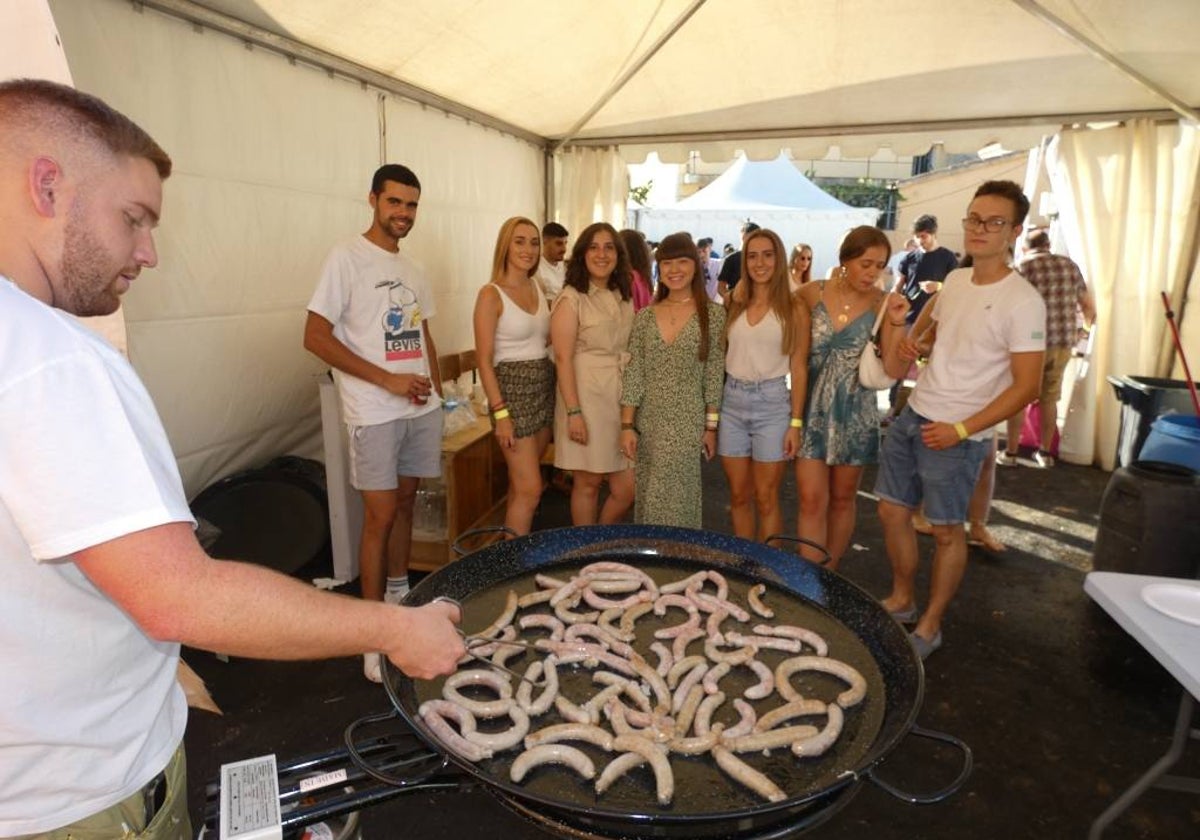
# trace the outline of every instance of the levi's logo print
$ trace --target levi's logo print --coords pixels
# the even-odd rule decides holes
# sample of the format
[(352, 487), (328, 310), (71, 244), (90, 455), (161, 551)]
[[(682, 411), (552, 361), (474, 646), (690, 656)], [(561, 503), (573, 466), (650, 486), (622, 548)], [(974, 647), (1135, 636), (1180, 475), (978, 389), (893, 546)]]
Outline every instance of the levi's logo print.
[(388, 307), (383, 317), (385, 360), (392, 361), (413, 360), (422, 358), (422, 343), (421, 312), (415, 293), (400, 280), (378, 284), (387, 287), (388, 299)]

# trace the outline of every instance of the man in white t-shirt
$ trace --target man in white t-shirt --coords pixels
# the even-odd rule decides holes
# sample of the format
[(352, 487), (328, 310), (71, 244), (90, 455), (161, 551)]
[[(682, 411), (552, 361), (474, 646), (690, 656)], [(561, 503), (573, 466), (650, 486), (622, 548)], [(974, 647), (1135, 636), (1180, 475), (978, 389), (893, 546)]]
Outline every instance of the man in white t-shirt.
[(162, 208), (162, 184), (172, 161), (143, 130), (99, 100), (49, 81), (17, 80), (0, 83), (0, 460), (0, 673), (0, 837), (122, 837), (190, 839), (183, 744), (187, 701), (176, 680), (180, 643), (237, 656), (288, 659), (348, 656), (383, 649), (402, 671), (425, 677), (452, 672), (464, 648), (456, 632), (457, 608), (444, 602), (409, 610), (326, 593), (261, 566), (209, 559), (198, 543), (174, 457), (150, 397), (126, 358), (71, 317), (111, 314), (142, 269), (158, 262), (152, 235)]
[(551, 221), (542, 226), (542, 238), (541, 255), (535, 277), (541, 286), (548, 303), (552, 303), (561, 291), (565, 281), (566, 265), (565, 259), (569, 237), (569, 231), (559, 223)]
[[(973, 268), (951, 271), (933, 305), (934, 337), (929, 363), (922, 371), (906, 407), (889, 428), (881, 452), (876, 492), (893, 579), (892, 591), (882, 603), (898, 621), (917, 624), (910, 638), (922, 659), (942, 645), (942, 618), (964, 575), (967, 553), (965, 525), (968, 505), (981, 466), (990, 449), (992, 427), (1038, 396), (1045, 344), (1045, 307), (1039, 294), (1010, 266), (1010, 254), (1028, 212), (1030, 202), (1012, 181), (988, 181), (978, 188), (963, 221), (966, 253), (974, 259)], [(916, 607), (914, 582), (919, 556), (911, 514), (922, 502), (936, 541), (929, 602), (923, 614)], [(885, 347), (885, 362), (890, 375), (901, 376), (918, 353), (915, 339), (907, 336)], [(908, 305), (902, 294), (891, 294), (887, 315), (897, 327), (903, 324)]]
[[(368, 231), (332, 248), (308, 307), (303, 346), (333, 368), (349, 436), (350, 481), (364, 499), (364, 518), (358, 556), (363, 599), (399, 603), (409, 591), (407, 574), (416, 494), (421, 479), (440, 476), (443, 420), (436, 349), (428, 326), (437, 309), (430, 285), (422, 267), (400, 251), (399, 243), (414, 226), (422, 188), (416, 176), (408, 167), (388, 163), (374, 172), (368, 200), (374, 214)], [(364, 659), (364, 674), (374, 682), (382, 681), (379, 654), (367, 653)]]

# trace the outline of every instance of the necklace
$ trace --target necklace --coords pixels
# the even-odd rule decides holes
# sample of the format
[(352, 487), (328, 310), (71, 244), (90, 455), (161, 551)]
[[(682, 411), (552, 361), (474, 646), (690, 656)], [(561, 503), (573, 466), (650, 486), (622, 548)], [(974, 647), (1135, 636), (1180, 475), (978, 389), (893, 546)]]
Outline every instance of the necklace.
[(679, 305), (691, 302), (693, 298), (690, 296), (686, 298), (678, 299), (674, 299), (668, 296), (663, 302), (667, 303)]
[(852, 303), (846, 298), (845, 288), (846, 282), (843, 275), (839, 280), (839, 284), (838, 288), (839, 296), (842, 300), (841, 312), (835, 317), (839, 324), (843, 325), (847, 323), (848, 319), (848, 313)]

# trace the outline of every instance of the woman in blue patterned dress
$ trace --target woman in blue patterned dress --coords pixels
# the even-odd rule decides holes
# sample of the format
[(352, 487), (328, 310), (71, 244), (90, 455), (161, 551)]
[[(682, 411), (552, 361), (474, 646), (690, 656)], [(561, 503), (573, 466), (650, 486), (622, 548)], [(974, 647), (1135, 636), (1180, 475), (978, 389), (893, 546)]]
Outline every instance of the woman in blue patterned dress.
[[(885, 294), (877, 282), (890, 257), (890, 244), (884, 233), (873, 226), (859, 226), (848, 232), (839, 249), (839, 264), (830, 280), (803, 285), (799, 291), (802, 341), (807, 341), (808, 367), (802, 382), (793, 381), (793, 389), (803, 388), (805, 409), (804, 425), (796, 472), (800, 501), (798, 535), (825, 546), (832, 559), (828, 567), (836, 569), (852, 538), (856, 516), (855, 501), (864, 465), (876, 463), (879, 447), (879, 415), (875, 391), (864, 388), (858, 380), (858, 363)], [(819, 554), (805, 547), (803, 555), (815, 559)], [(884, 330), (896, 329), (885, 320)]]

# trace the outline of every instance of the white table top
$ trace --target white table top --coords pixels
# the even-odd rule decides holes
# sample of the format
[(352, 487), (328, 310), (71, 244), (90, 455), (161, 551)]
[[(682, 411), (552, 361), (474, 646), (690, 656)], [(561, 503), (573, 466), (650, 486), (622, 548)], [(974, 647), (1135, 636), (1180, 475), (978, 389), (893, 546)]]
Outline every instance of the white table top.
[(1164, 614), (1148, 605), (1142, 596), (1142, 591), (1148, 584), (1167, 583), (1200, 586), (1200, 582), (1183, 579), (1107, 572), (1092, 572), (1086, 576), (1084, 590), (1150, 653), (1196, 698), (1200, 700), (1200, 627)]

